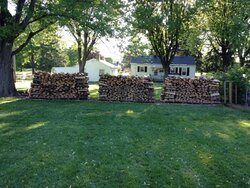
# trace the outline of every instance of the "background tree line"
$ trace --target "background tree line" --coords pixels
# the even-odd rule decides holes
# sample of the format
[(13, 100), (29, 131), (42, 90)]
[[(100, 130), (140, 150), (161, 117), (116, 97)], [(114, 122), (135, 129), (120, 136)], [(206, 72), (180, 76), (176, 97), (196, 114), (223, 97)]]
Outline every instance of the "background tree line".
[[(130, 43), (124, 50), (124, 64), (128, 66), (130, 55), (146, 55), (150, 54), (159, 56), (166, 75), (168, 77), (168, 69), (175, 55), (191, 55), (196, 58), (198, 71), (203, 72), (220, 71), (227, 72), (238, 60), (240, 67), (245, 67), (249, 64), (250, 48), (250, 6), (248, 0), (181, 0), (135, 0), (131, 1), (115, 0), (104, 1), (96, 0), (77, 1), (57, 0), (48, 1), (36, 0), (9, 0), (1, 0), (0, 5), (0, 83), (0, 96), (12, 96), (16, 94), (13, 75), (15, 70), (14, 59), (17, 63), (17, 68), (31, 66), (33, 70), (37, 69), (49, 71), (54, 66), (61, 66), (79, 64), (79, 72), (83, 72), (88, 57), (94, 49), (96, 44), (101, 37), (127, 36), (131, 38)], [(67, 50), (59, 39), (58, 32), (59, 27), (67, 27), (75, 40), (75, 45)], [(147, 40), (146, 44), (140, 40), (140, 36), (144, 36)], [(10, 12), (10, 2), (15, 10), (14, 14)]]

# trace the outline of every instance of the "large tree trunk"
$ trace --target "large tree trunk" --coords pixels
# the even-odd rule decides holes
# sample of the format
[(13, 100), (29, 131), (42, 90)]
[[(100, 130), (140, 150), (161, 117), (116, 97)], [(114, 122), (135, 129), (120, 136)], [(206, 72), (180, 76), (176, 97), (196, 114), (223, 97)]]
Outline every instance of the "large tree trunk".
[(14, 68), (12, 54), (13, 42), (9, 42), (9, 43), (2, 41), (0, 43), (1, 47), (0, 48), (0, 97), (9, 97), (14, 96), (17, 94), (14, 81)]
[(16, 59), (15, 55), (13, 56), (12, 57), (12, 61), (13, 71), (13, 75), (14, 83), (16, 83)]
[(85, 69), (85, 67), (87, 59), (85, 58), (84, 57), (81, 61), (81, 63), (79, 65), (79, 73), (84, 73)]
[(168, 77), (169, 73), (169, 69), (170, 65), (169, 67), (170, 63), (166, 62), (161, 62), (163, 67), (164, 73), (164, 80)]
[(80, 74), (83, 68), (82, 67), (82, 50), (81, 41), (79, 41), (81, 40), (77, 41), (78, 49), (78, 62), (79, 68), (79, 72)]
[(227, 71), (229, 67), (233, 65), (233, 53), (230, 48), (225, 45), (222, 45), (222, 51), (221, 55), (223, 66), (223, 71)]
[(31, 57), (31, 63), (32, 71), (32, 75), (36, 74), (35, 73), (35, 64), (34, 53), (32, 50)]

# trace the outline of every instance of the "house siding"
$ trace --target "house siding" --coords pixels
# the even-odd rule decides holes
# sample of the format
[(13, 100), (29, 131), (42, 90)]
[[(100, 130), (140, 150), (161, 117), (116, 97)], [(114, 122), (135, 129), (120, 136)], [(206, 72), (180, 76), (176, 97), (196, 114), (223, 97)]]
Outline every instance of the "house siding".
[[(134, 76), (149, 76), (153, 78), (155, 80), (159, 81), (163, 80), (164, 76), (164, 72), (161, 72), (157, 71), (157, 75), (155, 75), (154, 70), (157, 69), (162, 69), (162, 65), (160, 64), (145, 64), (131, 63), (131, 75)], [(170, 68), (173, 68), (175, 71), (177, 67), (178, 69), (178, 74), (181, 67), (182, 70), (189, 68), (189, 76), (185, 75), (172, 75), (178, 77), (190, 78), (194, 78), (195, 76), (196, 69), (196, 65), (192, 65), (176, 64), (172, 64), (171, 63)], [(147, 72), (138, 72), (138, 66), (147, 67)], [(172, 76), (171, 73), (170, 76)]]
[[(88, 73), (89, 81), (90, 81), (94, 82), (99, 81), (99, 76), (100, 70), (104, 70), (100, 72), (102, 72), (105, 74), (107, 74), (117, 76), (118, 74), (118, 68), (112, 68), (107, 65), (102, 63), (96, 59), (91, 59), (86, 62), (85, 68), (85, 72)], [(79, 71), (79, 67), (80, 66), (76, 65), (72, 67), (56, 67), (52, 68), (52, 72), (57, 73), (70, 73), (70, 74), (74, 73), (78, 73)]]

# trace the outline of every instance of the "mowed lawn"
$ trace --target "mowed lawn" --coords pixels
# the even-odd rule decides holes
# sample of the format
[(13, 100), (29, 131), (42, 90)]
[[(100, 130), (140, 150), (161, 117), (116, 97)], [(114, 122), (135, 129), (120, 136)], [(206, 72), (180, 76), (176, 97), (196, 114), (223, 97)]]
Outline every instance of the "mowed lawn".
[(250, 187), (250, 112), (235, 110), (220, 106), (182, 105), (168, 105), (95, 102), (73, 101), (51, 101), (29, 100), (0, 99), (0, 187), (117, 187)]

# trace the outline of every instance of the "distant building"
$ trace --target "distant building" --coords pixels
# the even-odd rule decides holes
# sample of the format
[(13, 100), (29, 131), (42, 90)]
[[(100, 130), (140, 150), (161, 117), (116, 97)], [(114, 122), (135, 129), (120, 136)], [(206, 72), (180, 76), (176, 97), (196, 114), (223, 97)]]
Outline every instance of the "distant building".
[[(139, 56), (137, 57), (131, 57), (131, 75), (136, 76), (149, 76), (154, 79), (154, 80), (159, 81), (163, 80), (164, 76), (164, 73), (162, 65), (158, 56)], [(195, 76), (196, 69), (195, 60), (192, 56), (176, 56), (173, 61), (170, 65), (169, 72), (169, 76), (183, 77), (188, 78), (194, 78)]]
[[(88, 73), (89, 81), (93, 81), (94, 82), (99, 81), (99, 75), (107, 74), (117, 76), (118, 74), (118, 69), (119, 67), (103, 60), (91, 59), (86, 62), (85, 68), (85, 72)], [(76, 65), (72, 67), (53, 67), (51, 71), (51, 72), (56, 73), (78, 73), (79, 71), (79, 65)]]

